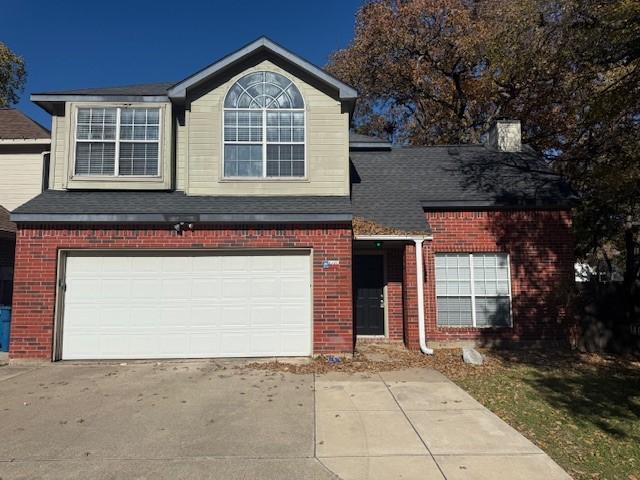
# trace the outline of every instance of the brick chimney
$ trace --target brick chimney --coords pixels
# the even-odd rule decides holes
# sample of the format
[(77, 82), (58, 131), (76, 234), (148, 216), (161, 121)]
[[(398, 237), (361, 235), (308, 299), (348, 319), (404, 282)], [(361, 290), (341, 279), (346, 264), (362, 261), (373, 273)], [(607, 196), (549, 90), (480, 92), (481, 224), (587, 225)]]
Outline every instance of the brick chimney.
[(519, 120), (497, 120), (489, 131), (488, 140), (488, 146), (495, 150), (505, 152), (520, 152), (522, 147), (521, 138), (521, 125)]

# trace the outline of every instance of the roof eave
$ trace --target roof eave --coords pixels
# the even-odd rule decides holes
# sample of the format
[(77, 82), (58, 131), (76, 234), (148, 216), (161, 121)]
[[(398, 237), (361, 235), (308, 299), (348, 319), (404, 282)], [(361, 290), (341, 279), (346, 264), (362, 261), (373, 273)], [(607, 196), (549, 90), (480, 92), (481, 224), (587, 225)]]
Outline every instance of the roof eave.
[(353, 214), (347, 213), (313, 213), (297, 214), (293, 213), (273, 214), (235, 214), (231, 213), (219, 214), (202, 214), (196, 213), (172, 214), (150, 213), (80, 214), (66, 213), (62, 214), (48, 213), (13, 213), (9, 216), (11, 221), (19, 224), (38, 223), (45, 223), (68, 224), (72, 223), (113, 224), (131, 223), (142, 224), (172, 224), (182, 222), (186, 222), (210, 224), (242, 224), (253, 223), (280, 224), (311, 224), (334, 223), (351, 223)]
[(32, 94), (29, 99), (52, 115), (59, 113), (66, 102), (92, 102), (101, 103), (105, 102), (124, 103), (167, 103), (171, 100), (165, 95), (90, 95), (68, 94)]
[(1, 139), (0, 137), (0, 145), (15, 145), (48, 144), (52, 143), (50, 138), (11, 138)]
[(570, 199), (564, 202), (547, 202), (531, 203), (503, 202), (487, 200), (453, 200), (421, 201), (420, 203), (425, 210), (439, 211), (448, 210), (462, 210), (471, 209), (494, 210), (564, 210), (572, 208), (573, 204)]

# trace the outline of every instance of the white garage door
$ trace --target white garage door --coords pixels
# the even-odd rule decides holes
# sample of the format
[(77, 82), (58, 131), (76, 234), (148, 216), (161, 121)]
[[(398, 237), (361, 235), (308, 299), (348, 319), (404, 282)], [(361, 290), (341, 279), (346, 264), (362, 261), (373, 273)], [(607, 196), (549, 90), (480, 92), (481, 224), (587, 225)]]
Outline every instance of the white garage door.
[(303, 254), (276, 254), (164, 255), (99, 256), (69, 255), (66, 260), (66, 289), (62, 327), (62, 359), (126, 359), (272, 356), (305, 356), (311, 354), (311, 313), (310, 258), (307, 252)]

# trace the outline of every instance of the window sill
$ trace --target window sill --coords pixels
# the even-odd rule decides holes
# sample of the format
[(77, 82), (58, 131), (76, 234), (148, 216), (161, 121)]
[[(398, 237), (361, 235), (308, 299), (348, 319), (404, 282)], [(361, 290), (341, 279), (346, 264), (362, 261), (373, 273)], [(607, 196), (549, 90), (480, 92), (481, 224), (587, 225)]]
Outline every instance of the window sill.
[(307, 183), (310, 181), (308, 177), (227, 177), (218, 179), (220, 183), (273, 183)]
[(437, 329), (448, 330), (463, 330), (467, 331), (490, 330), (505, 330), (512, 329), (514, 325), (498, 326), (465, 326), (459, 325), (461, 326), (451, 325), (436, 325)]
[(122, 181), (127, 182), (137, 182), (141, 181), (150, 182), (163, 182), (163, 176), (116, 176), (102, 175), (80, 176), (76, 175), (69, 178), (69, 183), (79, 182), (83, 182), (87, 181), (92, 182), (118, 182)]

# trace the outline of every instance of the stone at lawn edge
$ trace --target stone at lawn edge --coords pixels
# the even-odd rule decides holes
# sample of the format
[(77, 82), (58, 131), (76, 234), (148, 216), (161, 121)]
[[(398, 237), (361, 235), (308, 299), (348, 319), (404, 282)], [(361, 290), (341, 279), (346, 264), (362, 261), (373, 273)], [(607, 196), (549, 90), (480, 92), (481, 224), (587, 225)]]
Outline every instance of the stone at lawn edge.
[(471, 347), (465, 347), (462, 349), (463, 353), (462, 354), (464, 362), (475, 365), (482, 365), (484, 362), (484, 357), (478, 351)]

